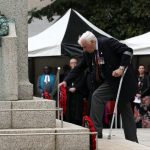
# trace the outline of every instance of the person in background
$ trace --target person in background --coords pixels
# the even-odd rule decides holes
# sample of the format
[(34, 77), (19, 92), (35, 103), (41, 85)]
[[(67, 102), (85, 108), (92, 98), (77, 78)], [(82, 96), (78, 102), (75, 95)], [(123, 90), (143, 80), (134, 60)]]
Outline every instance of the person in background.
[(140, 121), (140, 128), (150, 128), (150, 90), (149, 88), (149, 93), (147, 93), (147, 96), (141, 97), (141, 103), (140, 103), (138, 108), (140, 109), (135, 110), (134, 114), (135, 120), (138, 124)]
[(150, 84), (150, 79), (149, 74), (148, 76), (145, 72), (145, 68), (144, 65), (139, 65), (138, 72), (138, 94), (140, 94), (140, 97), (142, 93), (149, 88)]
[(141, 107), (140, 112), (142, 119), (142, 128), (150, 128), (150, 90), (149, 91), (148, 95), (149, 93), (149, 95), (144, 97), (143, 99), (142, 97), (142, 103)]
[(60, 82), (62, 82), (69, 72), (70, 70), (70, 65), (68, 64), (66, 65), (64, 65), (63, 68), (62, 73), (60, 75)]
[[(138, 93), (136, 95), (134, 102), (135, 106), (134, 107), (134, 116), (136, 123), (137, 128), (142, 128), (142, 120), (141, 116), (143, 116), (143, 107), (141, 107), (145, 105), (144, 104), (143, 100), (140, 99), (145, 99), (144, 98), (144, 95), (143, 98), (140, 96), (142, 95), (147, 91), (150, 86), (150, 79), (149, 74), (148, 76), (145, 72), (145, 68), (144, 65), (140, 64), (142, 65), (139, 65), (138, 70)], [(146, 94), (145, 96), (147, 96)]]
[(40, 97), (44, 97), (44, 92), (47, 92), (49, 95), (51, 99), (51, 93), (52, 93), (55, 82), (55, 76), (53, 73), (52, 74), (49, 66), (45, 66), (43, 69), (43, 71), (41, 75), (39, 75), (37, 83), (37, 87)]
[[(83, 104), (84, 92), (83, 88), (85, 87), (83, 87), (84, 81), (84, 74), (79, 74), (81, 75), (74, 80), (74, 81), (69, 83), (67, 87), (67, 100), (66, 117), (66, 121), (79, 125), (82, 125), (82, 118)], [(75, 58), (71, 58), (69, 63), (70, 69), (71, 70), (73, 70), (77, 65), (77, 59)]]
[(131, 62), (133, 51), (132, 49), (112, 38), (104, 37), (104, 36), (97, 38), (91, 31), (87, 31), (80, 36), (78, 41), (79, 45), (83, 48), (83, 58), (79, 64), (72, 70), (70, 72), (63, 82), (59, 84), (59, 86), (63, 85), (67, 86), (71, 82), (83, 73), (86, 68), (92, 69), (94, 65), (96, 78), (96, 79), (100, 86), (95, 90), (92, 96), (91, 105), (91, 109), (90, 116), (94, 124), (95, 128), (98, 133), (98, 139), (103, 137), (102, 131), (103, 127), (102, 118), (103, 120), (104, 109), (106, 102), (111, 99), (115, 99), (117, 94), (120, 78), (123, 74), (126, 67), (128, 67), (127, 71), (124, 78), (119, 99), (118, 106), (120, 112), (122, 116), (122, 118), (125, 136), (126, 139), (131, 141), (138, 142), (136, 131), (136, 127), (130, 101), (133, 100), (135, 95), (137, 91), (136, 77), (134, 76), (134, 72), (132, 67)]

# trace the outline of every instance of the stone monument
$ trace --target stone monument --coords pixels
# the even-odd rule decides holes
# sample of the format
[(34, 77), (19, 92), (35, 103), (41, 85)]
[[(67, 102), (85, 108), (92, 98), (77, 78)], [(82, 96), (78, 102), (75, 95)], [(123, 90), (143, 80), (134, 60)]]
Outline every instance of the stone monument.
[[(10, 30), (8, 36), (2, 37), (2, 47), (0, 47), (0, 150), (24, 150), (28, 149), (45, 150), (70, 150), (68, 149), (89, 150), (89, 130), (69, 123), (64, 123), (64, 127), (62, 129), (60, 120), (56, 120), (56, 105), (55, 101), (51, 100), (46, 100), (39, 98), (33, 98), (33, 86), (29, 83), (28, 76), (28, 52), (27, 47), (28, 41), (27, 32), (27, 23), (28, 13), (27, 4), (28, 0), (0, 0), (0, 11), (10, 20), (9, 25)], [(79, 134), (82, 132), (84, 134)]]
[[(27, 100), (32, 99), (33, 93), (33, 88), (32, 84), (29, 83), (28, 76), (28, 58), (27, 41), (28, 37), (27, 20), (28, 19), (27, 14), (28, 16), (27, 0), (9, 0), (3, 1), (5, 0), (0, 0), (0, 9), (3, 14), (9, 19), (15, 21), (15, 25), (17, 34), (16, 41), (16, 46), (15, 44), (13, 45), (17, 47), (12, 48), (8, 47), (9, 43), (6, 44), (8, 49), (12, 52), (7, 54), (6, 53), (6, 48), (4, 51), (5, 58), (10, 57), (10, 58), (3, 60), (6, 62), (0, 63), (4, 66), (1, 66), (2, 72), (6, 71), (4, 76), (7, 75), (6, 79), (8, 83), (5, 84), (2, 93), (6, 93), (2, 96), (7, 100)], [(7, 95), (10, 93), (7, 93), (9, 89), (13, 90), (14, 90), (13, 95)], [(7, 55), (11, 53), (11, 56)], [(12, 63), (16, 63), (17, 64), (12, 64)], [(0, 99), (0, 100), (4, 100), (5, 99)], [(10, 50), (14, 50), (13, 52)], [(7, 65), (4, 64), (7, 63)], [(5, 97), (10, 97), (8, 98)]]

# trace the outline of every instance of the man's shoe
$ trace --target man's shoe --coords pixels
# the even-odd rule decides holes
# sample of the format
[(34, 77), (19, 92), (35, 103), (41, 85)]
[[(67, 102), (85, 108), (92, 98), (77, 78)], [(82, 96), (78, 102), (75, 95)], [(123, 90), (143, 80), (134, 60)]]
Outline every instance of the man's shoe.
[(98, 133), (98, 138), (103, 138), (103, 134), (102, 133)]

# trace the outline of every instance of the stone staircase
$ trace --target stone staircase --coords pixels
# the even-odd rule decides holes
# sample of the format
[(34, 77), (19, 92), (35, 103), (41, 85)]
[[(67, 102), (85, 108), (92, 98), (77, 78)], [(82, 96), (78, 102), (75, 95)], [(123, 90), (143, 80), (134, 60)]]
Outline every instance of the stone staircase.
[(63, 122), (63, 128), (61, 120), (56, 120), (56, 111), (53, 110), (56, 109), (56, 105), (55, 101), (51, 100), (46, 100), (38, 98), (34, 98), (33, 100), (10, 101), (0, 101), (0, 150), (89, 150), (89, 130), (80, 126), (65, 122)]

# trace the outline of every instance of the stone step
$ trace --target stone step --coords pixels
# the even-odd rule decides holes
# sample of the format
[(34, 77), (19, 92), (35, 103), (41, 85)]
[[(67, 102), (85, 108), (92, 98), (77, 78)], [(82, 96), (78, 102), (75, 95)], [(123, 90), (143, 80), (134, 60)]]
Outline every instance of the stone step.
[[(63, 124), (63, 128), (60, 128), (61, 122), (60, 120), (56, 120), (56, 133), (58, 134), (56, 139), (56, 150), (89, 150), (90, 145), (89, 144), (89, 129), (83, 127), (70, 123), (64, 121)], [(87, 132), (87, 134), (85, 134), (83, 133)], [(62, 133), (67, 134), (65, 135), (62, 134)], [(59, 135), (60, 132), (61, 135)], [(67, 133), (68, 133), (69, 133), (68, 136)], [(80, 133), (78, 134), (75, 133)]]
[[(88, 134), (89, 130), (80, 126), (79, 126), (65, 122), (63, 123), (64, 127), (60, 129), (61, 124), (60, 120), (56, 120), (56, 128), (42, 128), (32, 129), (1, 129), (0, 132), (0, 149), (3, 150), (89, 150), (89, 136)], [(82, 135), (81, 133), (88, 133)], [(64, 133), (65, 135), (62, 134)]]
[(55, 150), (55, 135), (49, 135), (49, 133), (55, 133), (55, 129), (7, 129), (3, 130), (0, 130), (0, 149), (3, 150)]
[(55, 128), (56, 126), (56, 111), (48, 110), (45, 109), (53, 109), (57, 108), (54, 106), (56, 105), (55, 101), (51, 100), (47, 100), (35, 98), (34, 100), (30, 100), (12, 101), (0, 101), (0, 129), (7, 129), (11, 128), (15, 129), (28, 128)]

